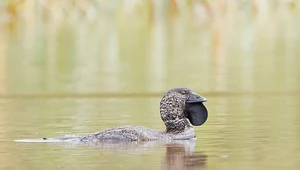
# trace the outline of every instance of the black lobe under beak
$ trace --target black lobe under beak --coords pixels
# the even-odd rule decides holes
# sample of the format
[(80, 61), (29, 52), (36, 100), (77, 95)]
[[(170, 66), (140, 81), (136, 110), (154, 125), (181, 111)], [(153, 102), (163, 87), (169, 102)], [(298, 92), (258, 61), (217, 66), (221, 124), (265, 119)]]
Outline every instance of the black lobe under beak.
[(208, 112), (206, 108), (202, 103), (207, 101), (207, 99), (195, 93), (191, 93), (187, 101), (186, 102), (186, 106), (185, 117), (189, 119), (190, 123), (195, 126), (199, 126), (206, 122), (206, 121), (208, 117)]

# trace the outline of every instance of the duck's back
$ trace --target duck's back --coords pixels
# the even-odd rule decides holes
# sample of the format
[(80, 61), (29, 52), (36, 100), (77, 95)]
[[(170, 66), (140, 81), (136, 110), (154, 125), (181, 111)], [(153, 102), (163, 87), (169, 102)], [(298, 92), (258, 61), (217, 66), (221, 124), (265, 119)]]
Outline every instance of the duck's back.
[(122, 126), (124, 127), (120, 127), (109, 129), (104, 130), (94, 134), (98, 140), (102, 141), (103, 140), (111, 140), (115, 141), (117, 140), (136, 141), (143, 141), (156, 140), (165, 139), (167, 136), (161, 134), (163, 133), (156, 130), (154, 130), (139, 126)]
[(102, 131), (90, 134), (75, 136), (63, 136), (59, 138), (62, 140), (79, 140), (84, 142), (85, 141), (137, 141), (141, 141), (162, 140), (167, 140), (171, 138), (163, 132), (161, 132), (143, 127), (139, 126), (121, 126), (123, 127), (119, 127), (103, 130)]

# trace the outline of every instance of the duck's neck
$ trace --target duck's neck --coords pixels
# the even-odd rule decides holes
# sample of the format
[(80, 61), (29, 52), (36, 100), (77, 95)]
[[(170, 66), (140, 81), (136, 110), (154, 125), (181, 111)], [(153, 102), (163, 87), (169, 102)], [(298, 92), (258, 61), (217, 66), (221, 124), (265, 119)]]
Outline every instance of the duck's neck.
[(166, 133), (172, 133), (176, 134), (179, 133), (186, 131), (187, 128), (191, 128), (191, 124), (190, 126), (188, 122), (185, 118), (181, 119), (175, 120), (170, 120), (164, 121), (164, 122), (166, 126)]
[(188, 128), (190, 128), (192, 127), (189, 123), (184, 116), (184, 109), (182, 108), (186, 107), (179, 104), (183, 102), (177, 102), (176, 100), (171, 102), (167, 102), (163, 100), (162, 100), (160, 104), (160, 111), (161, 117), (166, 127), (166, 133), (180, 133), (184, 131)]

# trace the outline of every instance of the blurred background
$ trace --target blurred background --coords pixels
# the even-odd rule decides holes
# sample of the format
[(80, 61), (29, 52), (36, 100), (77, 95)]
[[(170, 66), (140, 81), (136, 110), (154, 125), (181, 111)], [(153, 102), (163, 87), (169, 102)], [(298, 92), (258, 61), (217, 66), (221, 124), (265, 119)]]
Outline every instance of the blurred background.
[[(162, 95), (172, 87), (188, 87), (207, 98), (206, 105), (210, 113), (209, 121), (201, 127), (195, 127), (198, 138), (194, 150), (203, 153), (208, 158), (203, 169), (230, 169), (238, 167), (245, 169), (271, 169), (294, 168), (299, 166), (300, 158), (299, 112), (300, 108), (300, 21), (300, 2), (293, 0), (242, 0), (238, 1), (222, 0), (128, 0), (124, 1), (112, 0), (0, 0), (0, 153), (0, 167), (29, 169), (82, 168), (87, 164), (92, 168), (121, 169), (119, 168), (136, 169), (143, 167), (147, 169), (160, 169), (165, 147), (134, 155), (115, 153), (108, 154), (84, 148), (67, 149), (47, 144), (15, 144), (12, 140), (22, 138), (35, 138), (92, 132), (111, 127), (132, 124), (157, 129), (165, 129), (159, 115), (159, 102)], [(61, 159), (69, 154), (74, 156)], [(106, 163), (98, 163), (99, 158)]]

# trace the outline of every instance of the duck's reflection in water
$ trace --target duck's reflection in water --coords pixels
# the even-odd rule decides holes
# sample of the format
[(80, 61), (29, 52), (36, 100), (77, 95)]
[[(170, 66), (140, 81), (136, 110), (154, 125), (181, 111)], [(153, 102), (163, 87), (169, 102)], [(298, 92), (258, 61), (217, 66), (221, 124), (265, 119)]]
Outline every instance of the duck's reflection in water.
[[(111, 153), (119, 152), (123, 152), (133, 154), (147, 153), (147, 151), (151, 150), (156, 147), (160, 147), (164, 146), (166, 149), (165, 156), (163, 156), (162, 165), (162, 169), (171, 170), (199, 169), (205, 168), (206, 163), (207, 159), (207, 155), (202, 153), (198, 153), (194, 152), (195, 148), (195, 144), (196, 140), (192, 139), (190, 140), (179, 140), (168, 142), (157, 141), (139, 142), (117, 142), (109, 143), (105, 142), (87, 143), (79, 143), (82, 145), (100, 148), (102, 152), (113, 152)], [(64, 146), (71, 147), (78, 147), (78, 142), (77, 144), (65, 143)], [(59, 143), (62, 144), (64, 143)]]
[(166, 144), (166, 154), (165, 158), (163, 162), (163, 169), (170, 170), (179, 170), (192, 169), (197, 168), (197, 169), (201, 168), (205, 166), (207, 160), (207, 156), (205, 154), (201, 153), (195, 153), (194, 150), (194, 143), (190, 141), (186, 142), (182, 141), (181, 143), (174, 143)]

